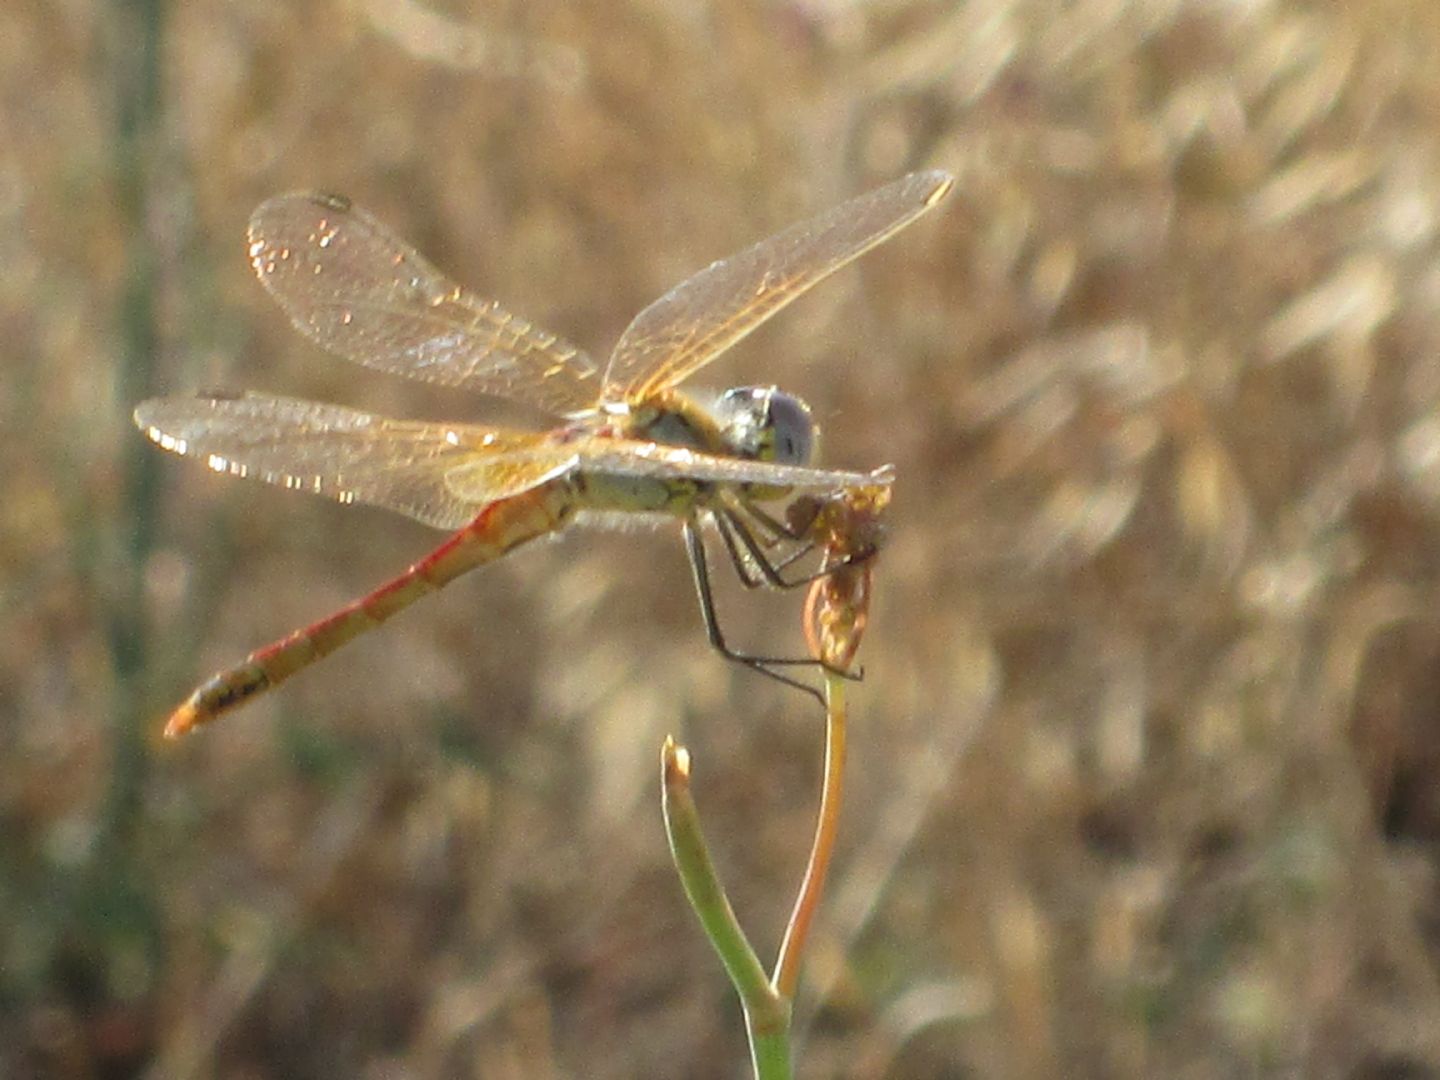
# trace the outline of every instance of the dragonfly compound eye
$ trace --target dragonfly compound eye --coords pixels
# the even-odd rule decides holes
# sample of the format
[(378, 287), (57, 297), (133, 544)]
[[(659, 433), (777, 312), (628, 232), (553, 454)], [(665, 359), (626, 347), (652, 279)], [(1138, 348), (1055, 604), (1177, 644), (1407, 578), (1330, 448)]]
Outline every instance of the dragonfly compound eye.
[(800, 399), (771, 387), (737, 387), (725, 391), (718, 401), (715, 411), (728, 444), (738, 456), (790, 465), (806, 465), (814, 454), (816, 431), (809, 409)]
[(768, 414), (765, 425), (769, 432), (770, 458), (778, 463), (792, 465), (807, 465), (814, 455), (818, 434), (808, 406), (798, 398), (777, 390), (772, 390), (768, 397)]

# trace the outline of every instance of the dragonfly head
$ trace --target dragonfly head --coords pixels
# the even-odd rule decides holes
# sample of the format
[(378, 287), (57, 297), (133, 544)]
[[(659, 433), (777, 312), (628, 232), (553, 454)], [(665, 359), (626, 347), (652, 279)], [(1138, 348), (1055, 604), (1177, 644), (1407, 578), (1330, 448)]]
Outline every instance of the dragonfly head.
[(715, 406), (716, 417), (727, 443), (739, 456), (786, 465), (808, 465), (814, 455), (818, 441), (818, 431), (808, 406), (800, 399), (772, 387), (737, 387), (724, 392)]

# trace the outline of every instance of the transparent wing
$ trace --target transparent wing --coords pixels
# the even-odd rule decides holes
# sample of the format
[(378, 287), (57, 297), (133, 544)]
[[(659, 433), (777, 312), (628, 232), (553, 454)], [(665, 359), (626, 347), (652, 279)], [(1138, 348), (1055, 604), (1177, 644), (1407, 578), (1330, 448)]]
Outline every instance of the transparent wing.
[[(147, 400), (134, 411), (135, 422), (153, 442), (174, 453), (201, 458), (212, 469), (349, 502), (358, 501), (394, 510), (438, 528), (453, 529), (467, 523), (484, 503), (529, 489), (549, 476), (533, 454), (543, 436), (465, 425), (393, 420), (333, 405), (253, 394), (230, 398), (172, 398)], [(488, 474), (478, 473), (459, 491), (446, 480), (450, 472), (479, 460), (495, 465)], [(479, 482), (488, 475), (491, 487)], [(501, 464), (514, 458), (508, 470)]]
[(912, 174), (781, 232), (692, 276), (638, 314), (616, 344), (605, 375), (605, 400), (643, 401), (692, 374), (820, 281), (904, 227), (942, 199), (953, 185), (953, 177), (941, 170)]
[(573, 345), (463, 290), (366, 212), (337, 196), (301, 193), (275, 197), (258, 206), (249, 222), (250, 260), (260, 280), (304, 335), (341, 357), (383, 371), (524, 402), (557, 415), (592, 407), (598, 397), (597, 369), (591, 359)]
[(492, 456), (478, 456), (457, 465), (445, 474), (445, 485), (456, 497), (470, 504), (487, 503), (505, 495), (517, 494), (570, 471), (577, 465), (578, 457), (573, 447), (540, 444), (524, 449)]
[(893, 480), (892, 470), (883, 468), (871, 473), (825, 470), (713, 455), (665, 444), (621, 439), (595, 439), (576, 445), (576, 467), (585, 472), (605, 475), (700, 481), (724, 484), (750, 484), (814, 492), (829, 492), (860, 485), (890, 485)]

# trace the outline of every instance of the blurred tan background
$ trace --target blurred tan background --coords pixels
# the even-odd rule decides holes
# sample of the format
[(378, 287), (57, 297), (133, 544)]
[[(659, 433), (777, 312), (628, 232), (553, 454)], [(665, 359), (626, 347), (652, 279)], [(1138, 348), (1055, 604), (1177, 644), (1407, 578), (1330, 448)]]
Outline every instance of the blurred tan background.
[[(1429, 0), (969, 0), (495, 0), (198, 0), (185, 4), (11, 0), (0, 9), (0, 454), (0, 1075), (78, 1077), (737, 1077), (746, 1066), (738, 1008), (672, 877), (658, 815), (657, 747), (668, 731), (690, 743), (710, 838), (743, 920), (768, 957), (804, 861), (819, 775), (819, 718), (799, 697), (724, 664), (705, 648), (678, 539), (669, 532), (571, 535), (476, 574), (179, 748), (157, 748), (155, 725), (198, 679), (392, 575), (439, 539), (404, 519), (221, 478), (146, 445), (128, 414), (148, 394), (251, 388), (424, 418), (530, 419), (332, 361), (295, 334), (249, 275), (243, 225), (262, 197), (300, 187), (349, 193), (475, 290), (603, 355), (634, 312), (694, 269), (906, 170), (940, 165), (958, 175), (951, 201), (781, 316), (698, 381), (775, 381), (809, 399), (825, 427), (827, 464), (898, 467), (892, 531), (853, 707), (852, 783), (833, 889), (819, 921), (800, 1006), (802, 1076), (867, 1077), (1440, 1076), (1437, 871), (1440, 657), (1440, 10)], [(797, 601), (725, 590), (720, 598), (733, 639), (761, 650), (799, 651)]]

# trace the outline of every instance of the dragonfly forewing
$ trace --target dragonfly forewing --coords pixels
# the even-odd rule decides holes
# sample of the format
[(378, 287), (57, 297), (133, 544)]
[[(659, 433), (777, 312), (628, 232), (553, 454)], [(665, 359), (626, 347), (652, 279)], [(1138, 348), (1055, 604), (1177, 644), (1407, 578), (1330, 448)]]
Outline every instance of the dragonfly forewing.
[(339, 196), (299, 193), (268, 199), (251, 216), (248, 232), (252, 264), (261, 282), (304, 335), (342, 358), (387, 372), (523, 402), (558, 416), (592, 407), (600, 393), (596, 364), (579, 348), (515, 316), (493, 302), (470, 295), (365, 211)]
[(947, 172), (936, 170), (912, 174), (787, 229), (739, 253), (701, 270), (639, 313), (616, 344), (605, 373), (605, 400), (643, 401), (694, 373), (810, 288), (913, 221), (943, 199), (955, 182)]
[(606, 439), (586, 443), (577, 467), (589, 474), (694, 482), (736, 488), (749, 486), (805, 492), (834, 492), (853, 485), (890, 485), (894, 473), (887, 468), (865, 473), (819, 469), (709, 454), (666, 444), (620, 439)]

